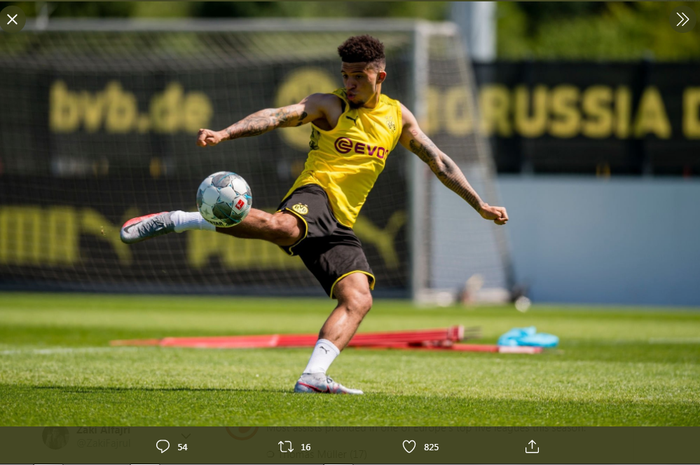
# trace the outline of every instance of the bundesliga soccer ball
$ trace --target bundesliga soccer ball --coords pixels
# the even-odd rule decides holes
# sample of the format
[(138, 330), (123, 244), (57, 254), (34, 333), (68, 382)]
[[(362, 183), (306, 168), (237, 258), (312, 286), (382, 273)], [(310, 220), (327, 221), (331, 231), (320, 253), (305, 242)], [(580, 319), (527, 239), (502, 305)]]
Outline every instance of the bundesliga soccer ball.
[(252, 193), (246, 181), (240, 176), (232, 172), (221, 171), (208, 176), (200, 185), (197, 192), (196, 201), (199, 212), (205, 220), (218, 227), (232, 227), (241, 222), (248, 214), (252, 205)]

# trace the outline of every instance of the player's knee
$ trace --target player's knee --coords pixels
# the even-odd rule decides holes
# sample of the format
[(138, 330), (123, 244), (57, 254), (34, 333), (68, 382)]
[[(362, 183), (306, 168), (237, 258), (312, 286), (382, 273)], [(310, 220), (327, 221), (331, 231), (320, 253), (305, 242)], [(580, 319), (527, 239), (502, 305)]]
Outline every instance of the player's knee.
[(349, 312), (362, 316), (366, 315), (371, 309), (373, 302), (372, 296), (368, 289), (366, 290), (358, 290), (360, 289), (347, 293), (344, 303)]
[(364, 314), (366, 314), (371, 310), (373, 303), (373, 299), (371, 293), (367, 292), (363, 297), (362, 307)]

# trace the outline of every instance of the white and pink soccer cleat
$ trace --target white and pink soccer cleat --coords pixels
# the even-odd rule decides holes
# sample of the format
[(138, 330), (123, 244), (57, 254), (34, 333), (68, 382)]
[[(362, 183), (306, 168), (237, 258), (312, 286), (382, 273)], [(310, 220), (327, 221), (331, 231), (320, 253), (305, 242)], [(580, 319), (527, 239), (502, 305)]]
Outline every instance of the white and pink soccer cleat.
[(171, 218), (172, 212), (161, 212), (134, 218), (126, 222), (122, 227), (120, 233), (120, 237), (123, 243), (131, 244), (139, 242), (155, 237), (173, 232), (175, 227), (174, 223)]
[(294, 392), (301, 393), (319, 393), (342, 394), (348, 394), (359, 395), (363, 394), (363, 391), (354, 389), (347, 388), (334, 381), (323, 373), (305, 373), (301, 375), (294, 388)]

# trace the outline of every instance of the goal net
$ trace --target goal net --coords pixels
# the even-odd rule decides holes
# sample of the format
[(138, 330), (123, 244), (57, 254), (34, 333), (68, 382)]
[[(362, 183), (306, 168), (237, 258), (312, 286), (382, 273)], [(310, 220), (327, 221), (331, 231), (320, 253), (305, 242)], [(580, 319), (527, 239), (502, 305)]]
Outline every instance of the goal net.
[[(488, 148), (479, 135), (474, 82), (455, 29), (451, 24), (373, 20), (353, 21), (188, 21), (184, 22), (54, 21), (42, 30), (29, 23), (22, 33), (0, 35), (0, 181), (0, 284), (1, 288), (144, 292), (225, 292), (254, 295), (323, 293), (298, 257), (290, 257), (270, 243), (199, 231), (169, 235), (127, 247), (119, 241), (119, 227), (126, 219), (142, 214), (177, 209), (195, 211), (195, 192), (200, 182), (211, 173), (228, 169), (242, 175), (252, 187), (254, 207), (273, 212), (304, 166), (311, 126), (292, 128), (205, 148), (194, 145), (198, 128), (221, 129), (257, 110), (294, 103), (312, 92), (330, 92), (341, 85), (336, 47), (352, 34), (371, 33), (385, 43), (389, 77), (382, 91), (412, 108), (435, 143), (455, 159), (486, 202), (497, 204), (494, 173)], [(465, 202), (442, 186), (419, 159), (399, 146), (392, 153), (355, 226), (377, 278), (376, 295), (425, 299), (439, 291), (456, 292), (470, 276), (481, 275), (487, 288), (510, 288), (507, 245), (494, 227), (480, 218)]]

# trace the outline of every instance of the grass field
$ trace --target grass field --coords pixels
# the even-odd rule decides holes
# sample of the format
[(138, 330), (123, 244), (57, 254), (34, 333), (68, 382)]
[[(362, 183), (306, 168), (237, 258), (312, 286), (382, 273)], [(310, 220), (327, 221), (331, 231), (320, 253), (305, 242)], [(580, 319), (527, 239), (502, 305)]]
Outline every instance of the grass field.
[(483, 343), (494, 343), (499, 335), (513, 327), (534, 325), (561, 338), (560, 348), (538, 355), (347, 350), (336, 361), (328, 373), (342, 383), (366, 391), (364, 396), (301, 395), (290, 392), (311, 351), (307, 349), (216, 350), (141, 347), (108, 347), (111, 339), (154, 338), (173, 336), (284, 333), (315, 333), (333, 305), (329, 299), (256, 299), (228, 297), (103, 296), (66, 294), (36, 295), (7, 293), (0, 295), (0, 426), (21, 425), (230, 425), (251, 426), (274, 425), (524, 425), (700, 425), (700, 311), (627, 308), (562, 308), (536, 305), (523, 315), (511, 307), (418, 309), (403, 301), (377, 301), (360, 331), (376, 331), (443, 327), (456, 324), (482, 327)]

